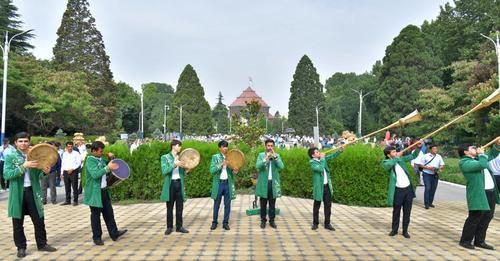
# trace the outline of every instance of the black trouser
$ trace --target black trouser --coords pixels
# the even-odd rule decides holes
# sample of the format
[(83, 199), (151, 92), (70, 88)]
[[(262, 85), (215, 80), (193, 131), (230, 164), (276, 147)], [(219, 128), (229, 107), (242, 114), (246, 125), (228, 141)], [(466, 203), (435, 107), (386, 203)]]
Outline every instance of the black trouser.
[(495, 199), (494, 190), (487, 190), (485, 191), (490, 210), (486, 211), (478, 210), (469, 211), (469, 214), (464, 224), (464, 225), (460, 242), (461, 243), (471, 244), (473, 239), (475, 244), (480, 244), (485, 242), (486, 234), (489, 224), (494, 215), (495, 207)]
[(55, 171), (46, 175), (41, 179), (42, 199), (45, 204), (47, 201), (47, 188), (50, 188), (50, 198), (52, 203), (56, 203), (57, 194), (56, 191), (55, 183), (57, 171)]
[[(328, 184), (325, 184), (323, 190), (324, 213), (325, 220), (324, 224), (326, 225), (330, 224), (331, 210), (331, 195), (330, 191), (329, 186)], [(313, 224), (318, 226), (319, 222), (319, 208), (320, 210), (321, 201), (318, 201), (314, 200), (313, 209)]]
[(410, 218), (413, 199), (414, 194), (411, 186), (404, 188), (400, 188), (396, 187), (395, 190), (393, 205), (392, 228), (392, 232), (397, 232), (399, 228), (400, 216), (401, 208), (403, 208), (403, 232), (408, 232), (408, 227), (410, 222)]
[(36, 206), (32, 189), (32, 187), (25, 187), (23, 196), (21, 217), (20, 219), (12, 218), (13, 226), (13, 230), (14, 240), (15, 244), (18, 249), (26, 249), (27, 246), (25, 237), (23, 224), (24, 222), (24, 215), (27, 214), (29, 215), (31, 219), (35, 229), (35, 237), (38, 249), (45, 246), (47, 242), (46, 229), (45, 231), (44, 219), (39, 216)]
[(499, 190), (500, 192), (500, 175), (494, 175), (496, 182), (498, 192)]
[(267, 198), (261, 197), (260, 198), (260, 214), (262, 223), (267, 221), (266, 217), (267, 209), (267, 204), (269, 201), (269, 219), (272, 223), (273, 222), (275, 218), (275, 206), (276, 198), (273, 198), (272, 181), (273, 180), (268, 180), (268, 189)]
[(66, 203), (71, 203), (71, 188), (73, 191), (73, 198), (74, 202), (78, 203), (78, 170), (76, 169), (74, 170), (70, 176), (66, 171), (63, 172), (65, 189), (66, 195)]
[(0, 180), (1, 188), (5, 190), (5, 189), (9, 187), (9, 181), (4, 178), (3, 175), (4, 161), (2, 161), (4, 160), (0, 161)]
[(107, 189), (101, 189), (102, 208), (94, 207), (90, 206), (91, 214), (90, 218), (93, 237), (92, 235), (93, 240), (101, 239), (102, 233), (100, 216), (101, 212), (104, 220), (109, 234), (112, 239), (116, 239), (118, 236), (118, 231), (114, 216), (113, 208), (112, 207), (111, 200), (108, 194)]
[(173, 208), (175, 202), (176, 212), (176, 228), (179, 229), (183, 226), (183, 220), (182, 216), (183, 210), (183, 200), (181, 188), (181, 180), (179, 179), (177, 180), (172, 180), (170, 186), (170, 194), (169, 201), (166, 202), (167, 210), (167, 228), (173, 228)]

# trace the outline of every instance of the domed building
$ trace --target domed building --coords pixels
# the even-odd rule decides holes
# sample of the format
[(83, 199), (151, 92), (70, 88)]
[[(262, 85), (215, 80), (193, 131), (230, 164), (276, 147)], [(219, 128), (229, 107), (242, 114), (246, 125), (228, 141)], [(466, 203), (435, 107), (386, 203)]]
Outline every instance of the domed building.
[(246, 107), (246, 103), (250, 103), (252, 101), (257, 101), (261, 105), (260, 112), (267, 116), (268, 119), (271, 119), (273, 116), (269, 113), (270, 107), (260, 96), (256, 94), (256, 93), (251, 87), (247, 87), (229, 106), (229, 110), (231, 114), (239, 114), (242, 109)]

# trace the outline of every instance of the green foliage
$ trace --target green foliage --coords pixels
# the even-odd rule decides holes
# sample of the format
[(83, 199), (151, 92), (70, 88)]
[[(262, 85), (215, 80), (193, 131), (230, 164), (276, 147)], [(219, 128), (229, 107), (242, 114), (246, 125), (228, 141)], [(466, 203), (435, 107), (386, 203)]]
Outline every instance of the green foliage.
[(229, 126), (228, 109), (226, 105), (222, 103), (223, 98), (221, 92), (219, 92), (218, 101), (218, 102), (212, 111), (212, 117), (214, 121), (214, 128), (216, 133), (229, 133)]
[[(319, 106), (319, 114), (321, 118), (325, 118), (325, 99), (323, 91), (323, 87), (319, 79), (319, 75), (316, 70), (312, 62), (306, 54), (300, 60), (296, 68), (291, 85), (289, 102), (288, 107), (289, 112), (288, 113), (289, 119), (288, 123), (289, 127), (294, 128), (297, 134), (302, 135), (312, 135), (313, 127), (316, 126), (316, 106)], [(329, 123), (326, 121), (320, 121), (320, 132), (323, 132)]]
[(117, 89), (117, 106), (119, 117), (118, 116), (119, 121), (117, 125), (122, 127), (123, 130), (127, 133), (131, 133), (138, 130), (139, 115), (140, 111), (140, 97), (138, 93), (129, 85), (123, 82), (116, 83)]
[(95, 26), (95, 20), (89, 10), (89, 5), (87, 0), (69, 0), (59, 28), (57, 32), (58, 37), (55, 47), (53, 48), (54, 58), (54, 66), (59, 71), (65, 71), (84, 72), (86, 76), (86, 84), (89, 88), (88, 93), (94, 97), (92, 105), (95, 107), (95, 111), (93, 121), (89, 122), (89, 129), (97, 133), (106, 133), (117, 128), (116, 124), (118, 117), (116, 102), (116, 95), (117, 87), (113, 81), (113, 77), (110, 67), (110, 63), (109, 56), (106, 54), (104, 42), (101, 34)]
[(59, 138), (61, 139), (65, 138), (67, 134), (60, 128), (56, 131), (56, 132), (54, 136), (55, 138)]
[[(167, 84), (163, 83), (147, 83), (142, 86), (144, 103), (144, 125), (145, 131), (149, 133), (153, 133), (157, 129), (163, 130), (164, 119), (165, 115), (165, 106), (169, 107), (171, 111), (167, 111), (167, 116), (174, 108), (171, 106), (174, 93), (173, 87)], [(140, 113), (140, 106), (139, 111)]]
[(261, 121), (263, 117), (262, 113), (260, 113), (260, 103), (254, 100), (249, 103), (246, 103), (246, 107), (241, 110), (239, 117), (237, 114), (233, 114), (233, 119), (232, 121), (234, 125), (233, 129), (236, 136), (236, 142), (240, 141), (246, 144), (252, 148), (254, 148), (261, 143), (260, 138), (264, 133), (265, 129), (261, 125)]
[[(0, 42), (3, 46), (5, 39), (5, 33), (7, 30), (9, 34), (9, 38), (25, 30), (21, 28), (22, 23), (19, 19), (18, 8), (14, 5), (12, 0), (0, 0)], [(11, 50), (18, 53), (24, 53), (34, 47), (28, 43), (28, 40), (33, 38), (35, 36), (31, 33), (25, 33), (14, 38), (11, 43)]]
[(167, 121), (168, 122), (167, 126), (169, 130), (178, 131), (180, 126), (180, 108), (182, 105), (182, 116), (183, 120), (182, 129), (183, 134), (191, 135), (190, 134), (204, 135), (212, 133), (212, 118), (210, 105), (209, 105), (204, 96), (204, 90), (195, 71), (192, 66), (188, 64), (184, 69), (180, 75)]
[(465, 178), (460, 170), (458, 166), (459, 159), (457, 158), (444, 158), (445, 166), (443, 171), (439, 173), (439, 178), (442, 180), (458, 184), (466, 185), (466, 181)]

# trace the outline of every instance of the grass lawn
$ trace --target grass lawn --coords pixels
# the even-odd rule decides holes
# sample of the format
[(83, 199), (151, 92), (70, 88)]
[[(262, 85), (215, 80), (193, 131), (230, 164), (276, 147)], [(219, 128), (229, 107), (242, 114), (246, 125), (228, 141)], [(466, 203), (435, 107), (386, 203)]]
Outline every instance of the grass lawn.
[(465, 185), (465, 179), (460, 170), (458, 166), (459, 159), (457, 158), (444, 158), (445, 163), (445, 167), (444, 171), (439, 174), (440, 179), (446, 181), (459, 184)]

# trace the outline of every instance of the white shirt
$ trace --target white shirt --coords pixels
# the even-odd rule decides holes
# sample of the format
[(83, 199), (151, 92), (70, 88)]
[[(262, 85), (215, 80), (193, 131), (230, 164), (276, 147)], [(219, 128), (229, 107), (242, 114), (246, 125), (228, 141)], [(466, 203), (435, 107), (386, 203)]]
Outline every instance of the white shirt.
[(64, 152), (63, 152), (61, 160), (62, 160), (61, 168), (61, 172), (66, 171), (72, 169), (76, 169), (80, 167), (82, 162), (81, 161), (81, 157), (79, 152), (73, 151), (70, 153), (66, 151)]
[(269, 165), (268, 180), (272, 180), (272, 162), (270, 159), (268, 165), (269, 163)]
[[(173, 171), (172, 172), (172, 180), (175, 180), (180, 179), (179, 171), (179, 167), (175, 167)], [(174, 157), (177, 161), (178, 159), (178, 155), (175, 155)]]
[[(107, 187), (107, 177), (105, 173), (101, 178), (101, 189), (103, 189)], [(102, 162), (102, 158), (98, 158), (99, 161)]]
[[(228, 178), (227, 170), (227, 166), (222, 166), (222, 170), (220, 176), (220, 180), (227, 180)], [(223, 154), (223, 159), (225, 159), (225, 157)]]
[(323, 184), (325, 185), (328, 184), (327, 174), (326, 169), (325, 169), (323, 173), (324, 175), (324, 180)]
[(409, 186), (410, 184), (410, 182), (403, 168), (398, 164), (395, 165), (396, 181), (396, 187), (401, 188), (405, 188)]
[(490, 173), (488, 169), (486, 167), (483, 171), (484, 175), (485, 185), (485, 190), (489, 190), (494, 189), (494, 183)]
[(493, 173), (493, 175), (500, 175), (500, 152), (495, 159), (489, 161), (489, 166)]
[[(31, 185), (31, 183), (29, 173), (29, 169), (27, 168), (25, 169), (24, 178), (24, 187), (30, 187)], [(25, 161), (27, 157), (23, 153), (23, 157), (25, 158)]]
[(420, 164), (418, 163), (422, 161), (422, 159), (423, 155), (424, 157), (424, 153), (421, 151), (420, 151), (417, 157), (414, 159), (410, 161), (411, 166), (414, 167), (415, 163)]
[[(431, 153), (427, 153), (420, 158), (420, 161), (416, 161), (417, 164), (428, 166), (439, 169), (440, 167), (445, 165), (445, 164), (441, 156), (442, 155), (436, 154), (436, 155), (434, 159), (433, 160), (434, 155)], [(423, 172), (427, 174), (435, 174), (433, 170), (431, 170), (423, 169)], [(429, 163), (426, 165), (424, 164)], [(427, 162), (431, 161), (430, 162), (430, 163)], [(433, 159), (432, 161), (430, 160)]]

